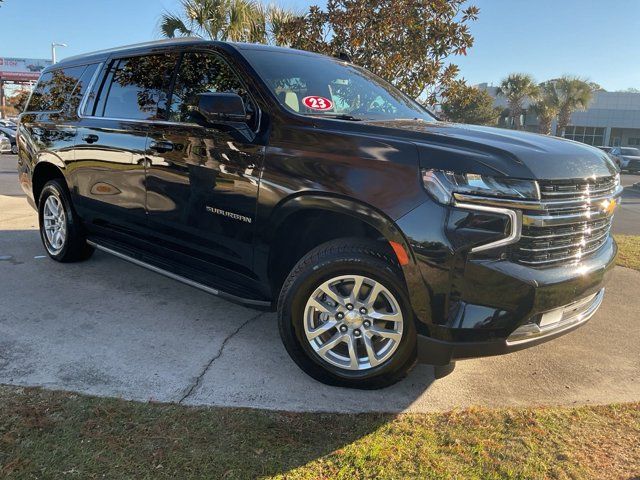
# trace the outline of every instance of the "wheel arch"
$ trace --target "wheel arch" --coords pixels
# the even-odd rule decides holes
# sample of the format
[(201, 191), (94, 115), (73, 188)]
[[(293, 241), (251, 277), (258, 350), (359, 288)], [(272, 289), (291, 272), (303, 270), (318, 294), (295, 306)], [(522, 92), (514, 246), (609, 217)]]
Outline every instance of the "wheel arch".
[[(398, 255), (391, 242), (401, 246), (407, 256), (406, 261), (398, 260), (412, 305), (421, 318), (427, 310), (426, 295), (423, 294), (424, 284), (418, 265), (408, 241), (400, 229), (392, 219), (370, 204), (337, 195), (316, 193), (310, 194), (303, 193), (288, 198), (280, 202), (267, 221), (264, 236), (265, 243), (270, 247), (266, 266), (274, 295), (278, 295), (283, 281), (298, 260), (311, 250), (320, 244), (335, 239), (355, 236), (379, 240), (391, 257), (398, 259)], [(315, 237), (309, 232), (308, 225), (319, 219), (330, 222), (334, 233)]]
[(35, 166), (31, 180), (34, 203), (38, 205), (41, 192), (48, 181), (55, 179), (61, 179), (68, 186), (64, 172), (64, 164), (58, 164), (48, 161), (40, 161)]

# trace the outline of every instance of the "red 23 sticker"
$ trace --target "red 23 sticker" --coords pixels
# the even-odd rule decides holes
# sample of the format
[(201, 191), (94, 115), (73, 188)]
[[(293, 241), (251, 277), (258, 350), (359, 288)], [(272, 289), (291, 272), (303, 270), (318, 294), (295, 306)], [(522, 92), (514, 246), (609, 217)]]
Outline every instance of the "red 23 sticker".
[(302, 99), (303, 104), (310, 109), (322, 111), (331, 110), (333, 107), (333, 102), (325, 97), (317, 96), (307, 96)]

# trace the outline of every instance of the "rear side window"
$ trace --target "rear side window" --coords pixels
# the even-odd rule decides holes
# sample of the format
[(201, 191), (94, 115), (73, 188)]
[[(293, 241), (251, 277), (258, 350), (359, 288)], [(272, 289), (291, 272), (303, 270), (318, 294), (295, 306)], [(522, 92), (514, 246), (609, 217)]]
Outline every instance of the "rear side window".
[(92, 64), (87, 66), (78, 81), (74, 90), (69, 99), (68, 104), (70, 112), (77, 112), (81, 102), (89, 86), (99, 64)]
[(163, 117), (166, 106), (168, 86), (177, 62), (177, 54), (160, 54), (155, 55), (136, 57), (114, 60), (110, 66), (98, 96), (94, 112), (95, 116), (110, 118), (117, 118), (139, 120), (153, 120)]
[(80, 66), (54, 70), (44, 73), (39, 80), (31, 96), (27, 111), (45, 111), (49, 112), (62, 110), (67, 100), (68, 100), (84, 71), (87, 66)]

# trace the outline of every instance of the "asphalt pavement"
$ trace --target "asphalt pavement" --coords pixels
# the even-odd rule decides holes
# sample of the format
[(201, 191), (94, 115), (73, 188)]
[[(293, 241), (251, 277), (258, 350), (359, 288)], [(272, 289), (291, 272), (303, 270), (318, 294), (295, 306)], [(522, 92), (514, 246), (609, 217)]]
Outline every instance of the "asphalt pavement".
[[(438, 411), (475, 406), (572, 405), (640, 401), (640, 330), (638, 326), (640, 272), (617, 267), (608, 287), (603, 306), (587, 325), (555, 341), (507, 356), (461, 361), (450, 376), (434, 381), (432, 366), (418, 365), (403, 382), (380, 391), (358, 391), (325, 386), (304, 375), (288, 357), (278, 337), (275, 315), (238, 306), (97, 251), (90, 261), (76, 264), (59, 264), (46, 257), (36, 229), (36, 217), (19, 190), (11, 159), (1, 158), (0, 163), (0, 259), (0, 320), (0, 383), (68, 390), (97, 395), (198, 405), (220, 405), (303, 411)], [(637, 214), (632, 205), (619, 216)]]

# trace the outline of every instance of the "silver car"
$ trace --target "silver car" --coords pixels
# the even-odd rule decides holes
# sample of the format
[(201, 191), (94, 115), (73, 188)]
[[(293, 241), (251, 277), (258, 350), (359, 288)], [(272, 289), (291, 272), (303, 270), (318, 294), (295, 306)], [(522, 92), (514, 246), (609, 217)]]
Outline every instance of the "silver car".
[(640, 149), (632, 147), (619, 147), (620, 153), (623, 160), (623, 164), (620, 169), (635, 173), (640, 172)]
[(619, 152), (619, 147), (599, 146), (597, 148), (605, 152), (612, 161), (622, 170), (624, 161), (622, 157)]
[(7, 138), (4, 134), (0, 133), (0, 153), (11, 153), (11, 143), (8, 137)]

